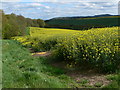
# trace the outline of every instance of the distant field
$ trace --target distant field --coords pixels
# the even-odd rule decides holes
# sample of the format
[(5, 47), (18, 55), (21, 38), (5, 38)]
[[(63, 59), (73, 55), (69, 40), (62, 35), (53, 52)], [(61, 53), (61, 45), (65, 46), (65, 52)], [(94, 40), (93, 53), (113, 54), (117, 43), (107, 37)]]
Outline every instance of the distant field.
[(105, 72), (114, 72), (117, 68), (118, 70), (119, 62), (119, 58), (118, 52), (119, 54), (118, 47), (119, 42), (118, 37), (118, 27), (106, 28), (101, 28), (91, 29), (83, 31), (79, 31), (66, 29), (62, 29), (46, 28), (39, 28), (31, 27), (30, 30), (30, 36), (20, 37), (15, 37), (14, 39), (20, 42), (25, 46), (30, 47), (37, 51), (53, 51), (54, 57), (61, 58), (61, 60), (65, 60), (75, 62), (71, 65), (73, 66), (77, 64), (75, 63), (87, 63), (92, 64), (93, 68), (94, 66)]
[(46, 21), (46, 27), (54, 28), (52, 27), (56, 28), (60, 28), (73, 29), (81, 30), (93, 28), (100, 28), (107, 27), (120, 26), (119, 22), (118, 24), (120, 17), (120, 16), (110, 16), (106, 17), (99, 17), (85, 18), (68, 18), (70, 17), (64, 18), (59, 18), (61, 19), (57, 18), (59, 19), (55, 18), (57, 19), (51, 19)]

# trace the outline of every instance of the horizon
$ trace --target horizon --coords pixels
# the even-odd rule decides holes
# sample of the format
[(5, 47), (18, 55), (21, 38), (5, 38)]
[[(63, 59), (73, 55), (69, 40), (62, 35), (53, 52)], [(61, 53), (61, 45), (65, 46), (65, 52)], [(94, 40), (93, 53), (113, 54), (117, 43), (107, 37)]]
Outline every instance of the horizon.
[[(27, 18), (35, 19), (39, 19), (48, 20), (53, 18), (62, 17), (68, 17), (85, 16), (91, 16), (107, 14), (114, 15), (118, 15), (118, 4), (116, 0), (116, 2), (114, 1), (115, 2), (110, 1), (106, 2), (100, 2), (99, 0), (97, 1), (90, 0), (84, 1), (79, 0), (79, 2), (65, 2), (61, 1), (57, 2), (27, 2), (28, 1), (26, 0), (26, 2), (23, 2), (23, 0), (12, 0), (16, 2), (1, 2), (2, 6), (0, 8), (1, 9), (3, 10), (5, 14), (9, 14), (13, 13), (17, 15), (21, 15)], [(32, 1), (34, 0), (30, 0)], [(17, 2), (18, 1), (20, 2)]]
[[(107, 15), (116, 16), (120, 16), (120, 15), (116, 14), (118, 15), (112, 14), (97, 14), (97, 15), (85, 16), (73, 16), (61, 17), (63, 16), (59, 17), (53, 17), (49, 19), (45, 19), (48, 20), (56, 18), (65, 18), (78, 17), (82, 17), (86, 18), (87, 17), (92, 17), (90, 18), (97, 16), (98, 15)], [(40, 18), (29, 18), (32, 19), (42, 19)], [(12, 14), (12, 13), (8, 14), (4, 13), (7, 15), (8, 15)], [(25, 16), (23, 17), (28, 18), (30, 17), (25, 17)], [(16, 15), (18, 14), (13, 13), (14, 14)], [(99, 16), (101, 17), (103, 16)], [(23, 16), (23, 15), (22, 14), (22, 16)], [(44, 19), (43, 18), (43, 20), (44, 20)]]

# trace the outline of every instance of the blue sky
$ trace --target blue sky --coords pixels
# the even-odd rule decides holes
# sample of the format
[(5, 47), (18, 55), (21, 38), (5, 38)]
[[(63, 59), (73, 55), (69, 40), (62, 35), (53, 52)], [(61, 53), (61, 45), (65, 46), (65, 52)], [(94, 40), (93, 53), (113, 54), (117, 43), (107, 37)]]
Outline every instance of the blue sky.
[(56, 17), (60, 17), (73, 16), (88, 16), (102, 14), (108, 14), (117, 15), (118, 13), (118, 0), (104, 0), (106, 1), (98, 0), (2, 0), (2, 7), (0, 7), (2, 9), (3, 9), (6, 14), (14, 13), (18, 15), (22, 15), (26, 17), (35, 19), (40, 18), (45, 20)]

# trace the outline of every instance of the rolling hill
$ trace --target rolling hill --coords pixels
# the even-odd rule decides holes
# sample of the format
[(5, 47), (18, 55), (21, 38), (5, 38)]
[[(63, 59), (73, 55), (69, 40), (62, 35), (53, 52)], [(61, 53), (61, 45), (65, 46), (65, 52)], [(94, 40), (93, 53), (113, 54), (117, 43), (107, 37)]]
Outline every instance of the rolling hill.
[(45, 27), (53, 28), (57, 28), (70, 29), (82, 30), (86, 29), (95, 28), (100, 28), (107, 27), (120, 26), (119, 22), (118, 24), (120, 16), (118, 15), (113, 15), (105, 14), (101, 14), (103, 15), (88, 16), (84, 16), (68, 17), (59, 17), (48, 20), (45, 21), (46, 25)]

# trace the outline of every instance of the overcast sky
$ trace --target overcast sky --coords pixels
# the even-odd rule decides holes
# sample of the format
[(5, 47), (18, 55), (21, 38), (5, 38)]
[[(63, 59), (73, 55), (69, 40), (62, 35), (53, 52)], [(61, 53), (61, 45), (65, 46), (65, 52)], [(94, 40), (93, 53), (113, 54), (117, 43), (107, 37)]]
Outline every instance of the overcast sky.
[(60, 17), (73, 16), (88, 16), (102, 14), (108, 14), (117, 15), (118, 13), (118, 0), (103, 0), (105, 1), (99, 0), (2, 0), (2, 7), (0, 7), (2, 9), (3, 9), (6, 14), (14, 13), (18, 15), (22, 15), (26, 17), (38, 19), (37, 18), (45, 19), (44, 20), (56, 17)]

